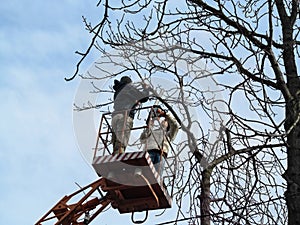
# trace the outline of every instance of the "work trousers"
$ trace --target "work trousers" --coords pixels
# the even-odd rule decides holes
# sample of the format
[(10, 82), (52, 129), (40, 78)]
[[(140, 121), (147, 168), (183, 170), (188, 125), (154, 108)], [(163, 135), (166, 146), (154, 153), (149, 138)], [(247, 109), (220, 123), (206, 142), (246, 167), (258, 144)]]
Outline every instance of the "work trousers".
[(131, 130), (133, 126), (133, 119), (125, 113), (117, 113), (119, 114), (114, 114), (112, 118), (112, 137), (113, 151), (113, 155), (121, 153), (124, 153), (129, 141)]
[(156, 170), (159, 174), (162, 174), (164, 167), (165, 161), (165, 157), (162, 153), (161, 155), (161, 151), (157, 149), (153, 149), (146, 151), (149, 153), (152, 163), (153, 163)]

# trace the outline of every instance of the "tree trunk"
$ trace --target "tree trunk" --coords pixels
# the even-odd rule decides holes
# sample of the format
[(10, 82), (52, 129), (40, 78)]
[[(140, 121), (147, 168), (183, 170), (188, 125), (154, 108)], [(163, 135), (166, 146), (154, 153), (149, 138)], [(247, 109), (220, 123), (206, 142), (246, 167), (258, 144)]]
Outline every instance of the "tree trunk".
[(283, 39), (284, 47), (283, 56), (285, 69), (287, 80), (287, 85), (290, 93), (293, 98), (286, 101), (286, 116), (285, 129), (287, 133), (287, 162), (288, 166), (284, 177), (287, 181), (287, 189), (286, 193), (285, 193), (288, 211), (288, 225), (300, 225), (300, 119), (300, 99), (299, 101), (300, 93), (300, 82), (299, 78), (297, 74), (297, 67), (295, 57), (295, 53), (293, 37), (293, 26), (289, 20), (283, 22)]
[(287, 182), (287, 190), (285, 194), (286, 198), (287, 205), (288, 211), (288, 225), (300, 225), (300, 127), (296, 126), (292, 132), (288, 136), (288, 146), (287, 150), (288, 154), (288, 167), (285, 175)]
[(211, 185), (210, 180), (212, 169), (213, 168), (206, 168), (206, 169), (202, 171), (201, 190), (200, 200), (201, 202), (201, 210), (200, 208), (201, 214), (201, 225), (210, 225), (210, 200), (211, 202), (210, 195), (210, 187)]
[(300, 225), (300, 127), (299, 122), (297, 123), (298, 118), (299, 114), (299, 101), (297, 101), (287, 104), (286, 112), (286, 130), (290, 132), (287, 137), (287, 145), (288, 143), (287, 152), (287, 158), (288, 166), (285, 174), (285, 178), (287, 182), (287, 190), (285, 194), (288, 211), (288, 225)]

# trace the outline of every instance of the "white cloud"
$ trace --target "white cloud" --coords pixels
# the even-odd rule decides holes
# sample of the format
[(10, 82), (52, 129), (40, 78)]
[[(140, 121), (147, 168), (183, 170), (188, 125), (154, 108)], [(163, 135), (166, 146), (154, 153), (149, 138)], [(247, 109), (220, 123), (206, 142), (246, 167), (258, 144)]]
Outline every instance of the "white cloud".
[[(35, 207), (44, 203), (48, 203), (47, 207), (54, 203), (52, 198), (49, 193), (56, 197), (59, 192), (63, 196), (63, 190), (69, 189), (69, 193), (75, 187), (74, 182), (83, 178), (85, 174), (77, 175), (82, 172), (87, 173), (86, 177), (95, 177), (92, 170), (90, 170), (81, 157), (76, 147), (72, 124), (72, 105), (74, 88), (74, 84), (67, 84), (63, 81), (63, 77), (55, 76), (50, 76), (45, 67), (45, 76), (39, 76), (32, 70), (16, 68), (7, 71), (9, 75), (1, 78), (1, 84), (0, 95), (2, 98), (2, 105), (0, 113), (1, 119), (0, 151), (1, 167), (0, 174), (1, 178), (0, 183), (1, 187), (1, 211), (6, 213), (0, 219), (0, 224), (5, 224), (9, 223), (16, 224), (32, 224), (39, 209)], [(15, 217), (9, 213), (10, 208), (14, 209), (11, 213), (20, 212), (18, 217)], [(50, 197), (50, 203), (47, 201)]]
[(73, 71), (78, 59), (73, 53), (76, 49), (84, 46), (88, 38), (85, 34), (81, 22), (82, 7), (86, 2), (81, 2), (79, 6), (77, 1), (17, 1), (9, 0), (2, 3), (0, 7), (0, 50), (0, 88), (1, 106), (0, 115), (1, 119), (0, 128), (0, 183), (1, 189), (0, 196), (1, 202), (0, 207), (1, 213), (0, 224), (32, 224), (48, 210), (59, 199), (77, 188), (74, 182), (78, 182), (84, 185), (96, 179), (96, 175), (81, 156), (77, 148), (72, 123), (72, 107), (77, 81), (66, 83), (63, 78)]

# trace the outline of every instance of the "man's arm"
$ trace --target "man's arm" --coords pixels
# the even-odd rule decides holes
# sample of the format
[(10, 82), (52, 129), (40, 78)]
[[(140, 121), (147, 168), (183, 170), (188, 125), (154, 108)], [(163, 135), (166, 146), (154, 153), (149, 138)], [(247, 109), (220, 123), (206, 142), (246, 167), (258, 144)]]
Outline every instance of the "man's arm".
[(134, 96), (135, 97), (137, 102), (142, 103), (143, 103), (147, 102), (149, 98), (149, 94), (150, 92), (148, 86), (146, 84), (142, 83), (142, 85), (143, 89), (141, 90), (137, 88), (138, 87), (132, 85), (132, 93), (133, 91), (132, 96)]
[(170, 141), (173, 141), (175, 138), (177, 134), (179, 129), (179, 125), (178, 124), (174, 117), (169, 113), (165, 113), (165, 117), (168, 123), (170, 128), (167, 134), (170, 139)]
[(150, 136), (150, 132), (149, 128), (145, 128), (142, 133), (141, 132), (140, 139), (141, 143), (145, 143), (147, 138)]

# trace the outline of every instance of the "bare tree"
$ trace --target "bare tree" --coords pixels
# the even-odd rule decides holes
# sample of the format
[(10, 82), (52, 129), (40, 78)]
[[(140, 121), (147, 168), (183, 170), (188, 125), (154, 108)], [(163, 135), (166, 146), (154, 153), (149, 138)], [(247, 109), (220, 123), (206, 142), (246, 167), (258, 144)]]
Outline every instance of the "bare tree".
[[(92, 25), (84, 18), (86, 29), (95, 35), (85, 53), (78, 53), (82, 56), (74, 76), (66, 80), (71, 80), (77, 75), (81, 61), (87, 56), (93, 47), (113, 63), (123, 68), (116, 73), (101, 68), (102, 76), (113, 77), (131, 70), (139, 79), (152, 81), (152, 77), (157, 73), (175, 81), (178, 92), (175, 99), (171, 89), (164, 96), (167, 103), (177, 102), (178, 113), (182, 118), (182, 130), (187, 134), (186, 140), (179, 143), (183, 152), (186, 145), (192, 150), (192, 156), (188, 159), (189, 165), (188, 176), (184, 178), (186, 170), (178, 170), (177, 194), (178, 216), (174, 220), (161, 224), (176, 223), (187, 220), (192, 224), (269, 224), (300, 224), (300, 158), (299, 139), (300, 135), (299, 114), (299, 97), (300, 83), (297, 64), (299, 57), (299, 0), (285, 1), (281, 0), (253, 1), (213, 0), (209, 1), (193, 0), (182, 1), (144, 0), (115, 2), (106, 0), (98, 3), (103, 12), (99, 24)], [(212, 121), (213, 129), (206, 129), (190, 115), (191, 108), (201, 111)], [(217, 90), (199, 88), (199, 81), (208, 76), (219, 86)], [(212, 130), (220, 133), (215, 142), (208, 141)], [(128, 63), (113, 58), (112, 50), (123, 52), (119, 56)], [(185, 196), (189, 196), (189, 214), (181, 209), (187, 200)], [(96, 75), (90, 74), (83, 78), (98, 79)], [(186, 68), (182, 71), (182, 61)], [(222, 93), (222, 98), (215, 97)]]

